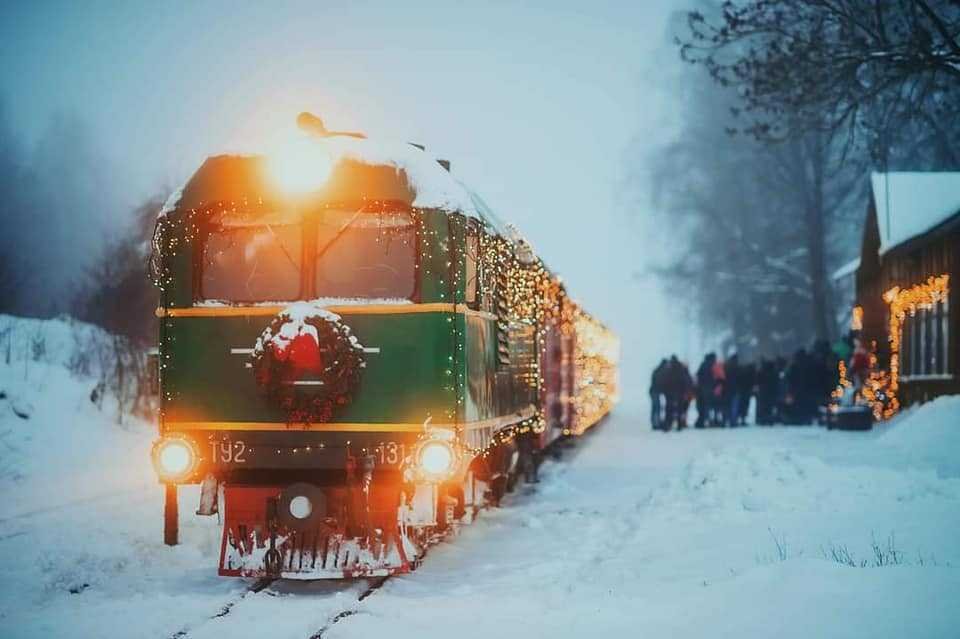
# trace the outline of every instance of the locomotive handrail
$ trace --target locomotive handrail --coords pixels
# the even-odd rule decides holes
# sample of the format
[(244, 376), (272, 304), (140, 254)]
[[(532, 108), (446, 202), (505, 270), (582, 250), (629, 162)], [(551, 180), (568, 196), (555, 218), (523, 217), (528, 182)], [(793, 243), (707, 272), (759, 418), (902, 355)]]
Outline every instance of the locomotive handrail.
[[(344, 315), (353, 314), (400, 314), (423, 313), (456, 313), (491, 320), (497, 320), (496, 314), (469, 308), (466, 304), (441, 303), (401, 304), (353, 304), (324, 306), (323, 308), (331, 312)], [(177, 308), (158, 307), (155, 314), (158, 318), (197, 317), (254, 316), (271, 316), (280, 312), (288, 305), (241, 306), (197, 306)]]
[[(424, 423), (381, 423), (333, 422), (302, 424), (289, 424), (285, 422), (193, 421), (180, 421), (164, 420), (165, 430), (183, 431), (192, 430), (220, 430), (243, 431), (255, 430), (270, 431), (296, 431), (301, 430), (331, 432), (420, 432), (424, 430)], [(431, 426), (437, 428), (452, 428), (459, 426), (469, 430), (488, 428), (498, 429), (532, 418), (536, 411), (535, 407), (531, 405), (526, 408), (509, 414), (486, 419), (459, 423), (432, 423)]]

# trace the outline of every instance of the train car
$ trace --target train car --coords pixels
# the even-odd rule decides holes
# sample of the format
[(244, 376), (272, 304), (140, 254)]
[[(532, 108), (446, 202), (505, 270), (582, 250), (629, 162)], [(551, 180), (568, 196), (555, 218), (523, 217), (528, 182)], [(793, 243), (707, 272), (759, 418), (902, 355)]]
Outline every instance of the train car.
[(152, 463), (165, 490), (164, 537), (169, 545), (178, 542), (178, 485), (200, 484), (198, 515), (223, 517), (220, 575), (309, 579), (387, 575), (414, 569), (428, 546), (452, 526), (470, 521), (479, 508), (497, 501), (518, 477), (532, 478), (541, 455), (557, 438), (577, 436), (600, 421), (616, 402), (617, 337), (577, 305), (517, 231), (496, 218), (480, 198), (451, 176), (447, 162), (437, 161), (416, 145), (375, 143), (358, 133), (329, 133), (316, 117), (301, 113), (302, 139), (281, 152), (264, 155), (210, 157), (165, 205), (157, 220), (150, 270), (160, 290), (159, 350), (161, 410)]

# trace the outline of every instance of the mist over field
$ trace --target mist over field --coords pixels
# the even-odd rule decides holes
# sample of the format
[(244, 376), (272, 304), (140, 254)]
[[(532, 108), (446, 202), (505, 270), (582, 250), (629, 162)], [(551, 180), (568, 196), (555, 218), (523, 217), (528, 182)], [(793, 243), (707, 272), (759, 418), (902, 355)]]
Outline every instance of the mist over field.
[[(638, 386), (659, 352), (650, 345), (659, 342), (692, 358), (696, 344), (687, 311), (668, 301), (647, 271), (648, 257), (671, 245), (661, 226), (649, 226), (650, 203), (645, 156), (671, 129), (670, 93), (661, 72), (681, 65), (669, 47), (668, 18), (670, 2), (627, 6), (610, 2), (587, 14), (575, 6), (535, 5), (521, 10), (503, 3), (463, 10), (432, 2), (414, 9), (290, 3), (277, 10), (249, 5), (238, 11), (216, 3), (199, 7), (183, 20), (174, 6), (81, 7), (72, 3), (7, 7), (0, 51), (8, 62), (0, 72), (0, 141), (5, 146), (3, 220), (25, 219), (6, 240), (3, 253), (26, 283), (11, 310), (42, 315), (69, 310), (77, 284), (110, 238), (123, 235), (134, 222), (133, 209), (149, 198), (168, 192), (188, 177), (206, 155), (235, 151), (261, 152), (277, 135), (291, 131), (298, 111), (314, 110), (332, 127), (425, 144), (429, 151), (452, 161), (455, 176), (479, 192), (502, 218), (515, 222), (588, 309), (616, 329), (624, 340), (626, 378)], [(550, 39), (528, 37), (548, 19), (552, 25)]]

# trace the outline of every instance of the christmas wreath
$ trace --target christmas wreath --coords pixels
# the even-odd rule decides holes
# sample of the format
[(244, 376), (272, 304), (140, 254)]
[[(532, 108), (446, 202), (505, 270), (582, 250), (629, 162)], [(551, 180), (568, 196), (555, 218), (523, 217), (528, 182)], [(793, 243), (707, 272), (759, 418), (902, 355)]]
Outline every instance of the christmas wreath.
[(252, 365), (258, 387), (272, 401), (287, 413), (289, 423), (321, 423), (330, 421), (336, 411), (349, 403), (359, 383), (361, 372), (365, 365), (362, 346), (338, 315), (307, 303), (298, 303), (287, 308), (274, 319), (257, 340), (252, 356)]

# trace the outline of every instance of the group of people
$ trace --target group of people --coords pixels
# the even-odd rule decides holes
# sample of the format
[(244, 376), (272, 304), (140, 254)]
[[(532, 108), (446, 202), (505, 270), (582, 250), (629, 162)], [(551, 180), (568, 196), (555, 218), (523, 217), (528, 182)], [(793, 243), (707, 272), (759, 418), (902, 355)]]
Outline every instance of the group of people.
[(687, 416), (690, 403), (695, 400), (697, 415), (694, 427), (732, 427), (747, 424), (751, 402), (755, 400), (755, 423), (762, 425), (781, 423), (807, 424), (818, 420), (821, 406), (827, 406), (837, 383), (837, 365), (840, 357), (826, 341), (818, 341), (811, 350), (798, 349), (790, 359), (784, 357), (762, 358), (757, 362), (741, 362), (735, 353), (723, 361), (714, 353), (708, 353), (692, 376), (686, 365), (674, 355), (661, 361), (652, 374), (650, 389), (652, 427), (659, 430), (682, 429), (687, 426)]

